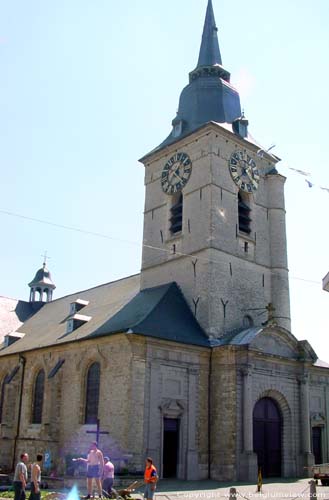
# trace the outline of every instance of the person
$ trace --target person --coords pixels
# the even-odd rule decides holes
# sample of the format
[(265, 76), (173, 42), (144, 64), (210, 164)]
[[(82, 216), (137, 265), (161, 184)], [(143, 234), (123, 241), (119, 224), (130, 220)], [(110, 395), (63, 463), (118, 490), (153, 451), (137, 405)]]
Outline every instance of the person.
[(103, 485), (102, 485), (104, 494), (106, 491), (107, 495), (106, 495), (109, 499), (111, 496), (113, 483), (114, 481), (114, 466), (109, 457), (105, 456), (104, 459), (103, 480)]
[(154, 465), (153, 466), (153, 462), (152, 458), (148, 457), (145, 462), (144, 481), (145, 485), (144, 496), (147, 500), (151, 500), (153, 499), (156, 487), (156, 483), (158, 479), (158, 476), (157, 471)]
[(27, 453), (20, 454), (20, 460), (16, 465), (14, 477), (13, 481), (14, 491), (14, 500), (25, 500), (26, 496), (25, 492), (28, 475), (27, 472), (27, 465), (29, 457)]
[(32, 464), (31, 469), (31, 493), (29, 499), (30, 500), (40, 500), (41, 493), (40, 493), (41, 471), (41, 464), (43, 459), (43, 455), (41, 454), (37, 454), (36, 461), (36, 462)]
[(93, 480), (94, 478), (98, 489), (99, 498), (102, 498), (102, 486), (101, 479), (103, 474), (104, 462), (103, 453), (98, 448), (97, 442), (93, 442), (90, 447), (90, 449), (86, 459), (81, 457), (73, 460), (76, 461), (82, 461), (87, 463), (87, 494), (86, 499), (90, 499), (92, 495), (92, 488)]

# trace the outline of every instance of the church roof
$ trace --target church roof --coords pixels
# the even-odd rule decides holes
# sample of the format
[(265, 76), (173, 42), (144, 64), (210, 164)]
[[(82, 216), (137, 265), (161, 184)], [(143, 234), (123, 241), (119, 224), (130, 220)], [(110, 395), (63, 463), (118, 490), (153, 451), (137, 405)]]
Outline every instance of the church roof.
[(175, 282), (147, 289), (141, 291), (124, 307), (97, 331), (92, 334), (92, 337), (104, 335), (108, 333), (112, 333), (125, 331), (132, 333), (139, 334), (172, 341), (209, 347), (209, 342), (208, 338), (192, 313), (180, 289)]
[[(18, 332), (25, 333), (23, 337), (7, 347), (0, 350), (0, 356), (7, 355), (69, 342), (77, 341), (124, 332), (128, 334), (132, 333), (171, 341), (204, 346), (209, 346), (208, 339), (193, 315), (181, 291), (176, 283), (172, 283), (140, 291), (140, 275), (135, 275), (123, 279), (69, 295), (44, 304), (42, 308), (18, 328)], [(67, 322), (70, 317), (70, 306), (80, 299), (84, 300), (87, 304), (79, 312), (90, 319), (71, 331), (67, 333)]]
[(247, 345), (251, 343), (256, 336), (262, 332), (265, 328), (259, 327), (254, 327), (243, 330), (238, 332), (234, 331), (226, 334), (222, 337), (213, 341), (213, 345)]
[(0, 297), (0, 347), (3, 342), (5, 336), (17, 330), (28, 318), (34, 314), (34, 309), (31, 303), (24, 301), (6, 297)]

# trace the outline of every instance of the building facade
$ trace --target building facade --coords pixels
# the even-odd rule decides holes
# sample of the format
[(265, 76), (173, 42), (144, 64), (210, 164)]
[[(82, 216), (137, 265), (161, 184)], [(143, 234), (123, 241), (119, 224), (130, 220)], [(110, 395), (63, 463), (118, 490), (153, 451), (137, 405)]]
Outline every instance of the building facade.
[[(284, 178), (276, 169), (279, 158), (265, 151), (248, 133), (248, 121), (241, 111), (239, 95), (230, 83), (230, 73), (223, 67), (212, 4), (209, 0), (197, 66), (189, 75), (189, 83), (183, 90), (169, 136), (157, 147), (140, 159), (145, 167), (145, 201), (142, 269), (140, 274), (54, 300), (51, 296), (55, 286), (45, 265), (32, 281), (29, 305), (34, 313), (14, 331), (4, 331), (4, 342), (0, 354), (0, 433), (3, 467), (11, 468), (20, 452), (47, 452), (51, 459), (49, 469), (59, 469), (74, 456), (86, 451), (97, 425), (101, 448), (120, 464), (132, 471), (142, 471), (145, 455), (152, 455), (162, 477), (177, 477), (182, 479), (255, 480), (260, 467), (264, 477), (301, 477), (309, 474), (311, 464), (329, 461), (329, 365), (320, 361), (308, 341), (298, 341), (291, 332), (284, 199)], [(7, 309), (3, 315), (5, 323), (18, 311)]]

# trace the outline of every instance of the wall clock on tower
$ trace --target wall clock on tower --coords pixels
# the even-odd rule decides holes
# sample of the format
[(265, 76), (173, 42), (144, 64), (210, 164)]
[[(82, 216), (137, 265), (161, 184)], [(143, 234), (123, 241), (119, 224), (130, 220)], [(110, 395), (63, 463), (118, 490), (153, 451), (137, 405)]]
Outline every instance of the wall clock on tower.
[(163, 168), (161, 176), (161, 182), (162, 188), (164, 192), (170, 195), (175, 193), (181, 190), (187, 183), (190, 177), (192, 170), (192, 165), (191, 161), (189, 157), (186, 153), (182, 152), (178, 152), (173, 155), (166, 163)]
[(245, 151), (236, 151), (232, 153), (229, 162), (229, 167), (231, 175), (234, 181), (240, 189), (246, 192), (251, 193), (257, 190), (259, 182), (260, 177), (258, 169), (255, 161), (250, 157), (248, 153), (244, 150)]

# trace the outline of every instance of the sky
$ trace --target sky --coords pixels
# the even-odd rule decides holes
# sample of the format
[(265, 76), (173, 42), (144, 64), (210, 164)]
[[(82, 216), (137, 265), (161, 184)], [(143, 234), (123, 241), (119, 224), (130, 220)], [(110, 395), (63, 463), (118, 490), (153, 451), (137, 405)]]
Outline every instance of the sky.
[[(198, 58), (207, 0), (147, 0), (118, 2), (113, 0), (0, 0), (0, 167), (1, 171), (0, 194), (0, 295), (29, 300), (28, 284), (42, 265), (45, 250), (49, 257), (47, 263), (57, 287), (54, 298), (140, 272), (144, 195), (143, 165), (137, 160), (158, 145), (168, 134), (177, 109), (180, 92), (188, 82), (188, 73), (195, 68)], [(223, 65), (231, 74), (231, 82), (238, 89), (251, 134), (266, 148), (274, 144), (273, 152), (282, 159), (277, 168), (286, 178), (287, 233), (292, 323), (292, 332), (300, 340), (307, 339), (320, 358), (329, 362), (328, 321), (329, 293), (322, 291), (322, 279), (329, 270), (328, 192), (320, 187), (329, 188), (328, 132), (329, 112), (329, 32), (327, 26), (329, 7), (327, 0), (280, 0), (265, 2), (261, 0), (213, 0)], [(304, 177), (297, 169), (310, 174)]]

